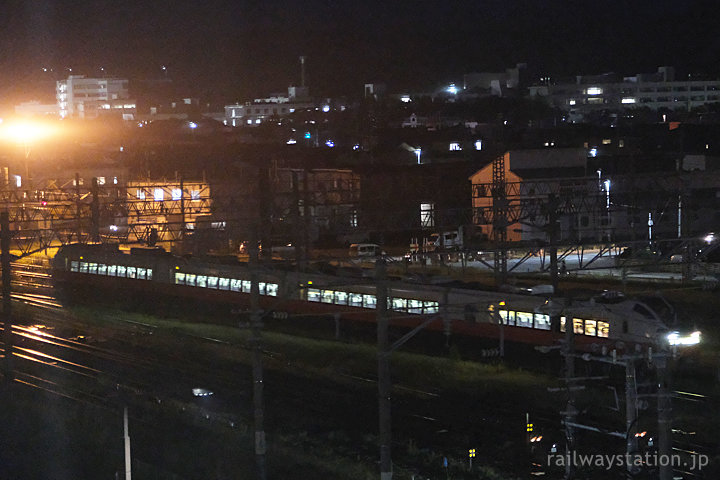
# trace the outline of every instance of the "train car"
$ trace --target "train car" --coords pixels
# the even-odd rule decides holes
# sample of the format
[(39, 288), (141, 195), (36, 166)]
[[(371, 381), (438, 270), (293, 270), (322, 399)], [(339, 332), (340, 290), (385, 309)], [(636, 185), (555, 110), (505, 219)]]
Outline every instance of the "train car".
[[(558, 345), (567, 336), (565, 328), (571, 328), (576, 349), (598, 352), (602, 349), (637, 350), (642, 348), (693, 345), (700, 341), (700, 332), (683, 333), (670, 328), (660, 309), (651, 307), (651, 302), (621, 297), (599, 297), (590, 301), (570, 301), (563, 299), (390, 281), (387, 306), (390, 311), (390, 324), (396, 327), (413, 328), (421, 324), (430, 330), (440, 330), (446, 333), (487, 338), (502, 338), (506, 341), (545, 346)], [(132, 249), (128, 254), (116, 246), (75, 244), (61, 247), (51, 263), (56, 286), (68, 292), (101, 295), (108, 291), (120, 293), (128, 298), (140, 297), (148, 299), (190, 299), (211, 304), (227, 304), (242, 308), (249, 307), (253, 276), (246, 263), (240, 263), (236, 259), (178, 257), (159, 249)], [(374, 322), (377, 314), (376, 286), (370, 279), (338, 277), (329, 275), (261, 268), (254, 274), (259, 290), (259, 306), (268, 313), (279, 314), (331, 315), (354, 321)]]

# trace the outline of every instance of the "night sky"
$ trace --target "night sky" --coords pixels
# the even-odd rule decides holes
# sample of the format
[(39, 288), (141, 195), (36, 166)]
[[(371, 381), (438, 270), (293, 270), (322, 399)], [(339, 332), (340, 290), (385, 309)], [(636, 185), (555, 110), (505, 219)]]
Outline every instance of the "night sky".
[(315, 95), (360, 94), (363, 82), (386, 82), (392, 92), (410, 88), (430, 88), (442, 81), (460, 80), (462, 74), (474, 71), (500, 71), (524, 61), (539, 72), (557, 76), (615, 71), (626, 75), (655, 71), (658, 65), (675, 65), (680, 73), (717, 73), (720, 50), (719, 15), (715, 2), (702, 0), (473, 0), (281, 0), (141, 0), (0, 0), (0, 98), (0, 102), (23, 96), (43, 74), (42, 67), (53, 67), (55, 77), (67, 76), (66, 66), (76, 74), (99, 75), (102, 66), (107, 74), (134, 79), (160, 77), (162, 64), (167, 66), (169, 77), (195, 95), (230, 101), (282, 91), (299, 80), (298, 55), (307, 55), (307, 81)]

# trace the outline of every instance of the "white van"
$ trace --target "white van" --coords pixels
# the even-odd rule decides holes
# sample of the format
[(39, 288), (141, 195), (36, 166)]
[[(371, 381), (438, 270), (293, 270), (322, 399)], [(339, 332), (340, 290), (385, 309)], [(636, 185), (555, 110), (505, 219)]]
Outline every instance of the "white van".
[(386, 254), (384, 253), (379, 245), (370, 243), (361, 243), (357, 244), (351, 244), (349, 250), (349, 257), (374, 257)]

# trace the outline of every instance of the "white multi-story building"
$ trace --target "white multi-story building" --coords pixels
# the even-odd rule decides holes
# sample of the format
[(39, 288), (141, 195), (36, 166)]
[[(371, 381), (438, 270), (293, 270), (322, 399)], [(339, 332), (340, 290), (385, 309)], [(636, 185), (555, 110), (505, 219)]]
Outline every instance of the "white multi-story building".
[(317, 108), (317, 105), (313, 101), (309, 100), (307, 87), (289, 87), (287, 96), (281, 93), (275, 94), (265, 98), (256, 98), (253, 102), (239, 103), (225, 106), (225, 124), (232, 127), (247, 126), (256, 126), (273, 117), (277, 118), (287, 116), (297, 111)]
[(59, 115), (63, 118), (95, 118), (104, 114), (122, 115), (123, 119), (132, 120), (136, 114), (136, 102), (129, 98), (128, 79), (110, 78), (87, 78), (82, 75), (71, 75), (65, 80), (57, 81), (56, 86), (56, 97), (58, 105)]
[(571, 118), (580, 118), (589, 113), (600, 111), (618, 111), (646, 107), (655, 111), (662, 109), (687, 111), (706, 104), (720, 101), (720, 80), (697, 80), (690, 78), (686, 80), (676, 80), (673, 67), (660, 67), (655, 74), (640, 74), (629, 77), (620, 77), (614, 74), (607, 74), (595, 76), (576, 76), (576, 83), (565, 83), (550, 85), (541, 85), (530, 87), (530, 97), (545, 97), (554, 106), (570, 113)]

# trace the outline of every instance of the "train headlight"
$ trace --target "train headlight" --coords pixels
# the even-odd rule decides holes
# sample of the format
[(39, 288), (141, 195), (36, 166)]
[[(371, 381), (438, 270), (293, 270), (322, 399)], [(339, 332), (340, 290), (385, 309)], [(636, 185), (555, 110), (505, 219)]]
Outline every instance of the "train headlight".
[(682, 337), (678, 331), (674, 331), (667, 334), (667, 338), (669, 345), (674, 346), (689, 346), (696, 345), (700, 343), (701, 336), (701, 332), (697, 331), (692, 332), (688, 335), (682, 335)]

